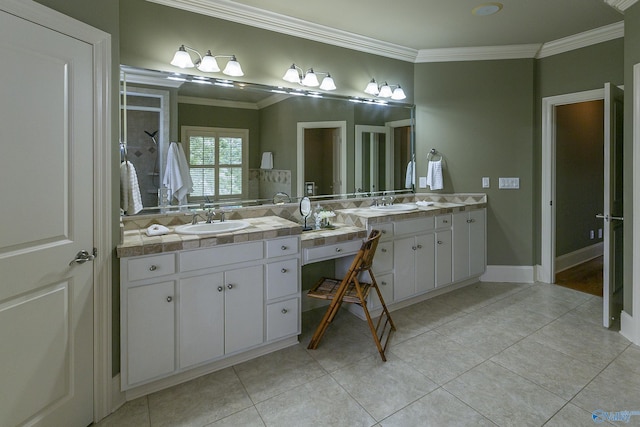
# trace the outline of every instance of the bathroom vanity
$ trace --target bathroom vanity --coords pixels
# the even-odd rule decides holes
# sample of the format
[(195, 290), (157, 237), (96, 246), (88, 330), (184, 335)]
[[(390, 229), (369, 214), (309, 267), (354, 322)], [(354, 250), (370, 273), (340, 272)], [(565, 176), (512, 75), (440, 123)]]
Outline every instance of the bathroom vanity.
[[(389, 211), (370, 209), (370, 202), (333, 201), (330, 208), (336, 211), (337, 228), (302, 233), (301, 224), (276, 216), (242, 217), (250, 224), (247, 228), (214, 236), (178, 235), (170, 227), (185, 216), (137, 219), (136, 223), (165, 221), (172, 232), (163, 236), (147, 237), (143, 227), (136, 229), (130, 224), (118, 249), (121, 266), (121, 385), (129, 400), (297, 343), (301, 328), (302, 297), (301, 266), (319, 261), (334, 260), (336, 277), (342, 277), (371, 228), (383, 231), (374, 261), (373, 269), (388, 307), (394, 310), (476, 281), (486, 268), (486, 199), (483, 194), (457, 197), (454, 202), (440, 201), (408, 211)], [(373, 316), (378, 314), (380, 306), (377, 296), (371, 295), (368, 303)], [(235, 211), (235, 215), (252, 216), (251, 209)], [(350, 304), (353, 314), (363, 317), (362, 309)]]

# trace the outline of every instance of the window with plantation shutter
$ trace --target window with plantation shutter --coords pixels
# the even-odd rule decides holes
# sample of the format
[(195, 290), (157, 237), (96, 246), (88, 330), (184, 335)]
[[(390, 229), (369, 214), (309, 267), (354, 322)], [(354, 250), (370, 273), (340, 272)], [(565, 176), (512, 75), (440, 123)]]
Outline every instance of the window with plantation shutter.
[(234, 129), (182, 126), (182, 139), (190, 169), (190, 173), (193, 183), (193, 191), (190, 195), (191, 200), (205, 199), (216, 200), (228, 198), (244, 198), (245, 187), (244, 183), (247, 177), (248, 130), (242, 129)]

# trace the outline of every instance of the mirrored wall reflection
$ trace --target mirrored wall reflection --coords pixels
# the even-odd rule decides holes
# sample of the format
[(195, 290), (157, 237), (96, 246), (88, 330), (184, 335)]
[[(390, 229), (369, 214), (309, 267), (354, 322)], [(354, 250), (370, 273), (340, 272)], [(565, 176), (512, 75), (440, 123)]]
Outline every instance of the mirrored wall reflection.
[[(145, 209), (141, 213), (149, 213), (158, 208), (158, 189), (162, 188), (167, 164), (168, 148), (171, 141), (181, 141), (188, 160), (189, 148), (184, 139), (183, 130), (187, 128), (241, 130), (248, 133), (246, 154), (242, 171), (243, 181), (242, 195), (229, 198), (223, 194), (197, 197), (189, 196), (187, 202), (192, 208), (209, 199), (214, 204), (239, 206), (271, 203), (275, 194), (285, 192), (294, 199), (307, 195), (317, 196), (354, 194), (358, 188), (367, 188), (367, 192), (406, 190), (405, 177), (408, 160), (412, 158), (413, 105), (398, 103), (382, 105), (340, 96), (324, 94), (309, 96), (288, 89), (228, 81), (211, 80), (206, 84), (194, 76), (177, 76), (171, 73), (123, 67), (127, 84), (127, 126), (128, 160), (135, 166)], [(384, 128), (389, 135), (380, 139), (377, 158), (370, 153), (371, 141), (360, 143), (360, 149), (365, 145), (365, 161), (356, 153), (356, 126), (375, 126)], [(377, 183), (361, 182), (357, 185), (354, 169), (357, 164), (366, 170), (366, 180), (374, 179)], [(271, 156), (269, 166), (265, 168), (262, 161), (267, 153)]]

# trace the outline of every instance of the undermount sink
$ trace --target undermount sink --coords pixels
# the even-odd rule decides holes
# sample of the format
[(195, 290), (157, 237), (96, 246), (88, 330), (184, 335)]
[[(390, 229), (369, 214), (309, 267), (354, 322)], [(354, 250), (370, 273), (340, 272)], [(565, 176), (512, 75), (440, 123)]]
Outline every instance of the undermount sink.
[(369, 208), (376, 210), (390, 212), (397, 212), (410, 211), (418, 209), (417, 205), (411, 204), (393, 204), (391, 205), (386, 205), (372, 206)]
[(249, 227), (250, 223), (240, 220), (227, 220), (223, 222), (188, 224), (182, 225), (175, 228), (175, 232), (179, 234), (200, 235), (211, 235), (240, 230)]

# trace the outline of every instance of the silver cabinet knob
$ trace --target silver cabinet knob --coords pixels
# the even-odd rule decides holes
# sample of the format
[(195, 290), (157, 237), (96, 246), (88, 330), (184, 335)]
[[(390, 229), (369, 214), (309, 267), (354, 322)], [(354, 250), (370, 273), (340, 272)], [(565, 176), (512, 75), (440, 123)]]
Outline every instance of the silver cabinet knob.
[(412, 250), (415, 250), (413, 251), (417, 250), (417, 247), (416, 246), (412, 246)]
[(284, 245), (282, 247), (281, 245), (281, 250), (283, 250), (283, 251), (288, 249), (288, 247)]
[(338, 252), (342, 252), (342, 248), (336, 248), (335, 251)]
[(288, 269), (284, 268), (282, 268), (281, 270), (281, 274), (282, 272), (283, 274), (288, 272)]
[(448, 220), (443, 220), (443, 223), (446, 224), (448, 223)]
[(422, 249), (423, 246), (419, 244), (418, 246), (417, 244), (417, 248), (419, 249)]
[(387, 249), (383, 248), (382, 247), (381, 252), (386, 253), (387, 251)]
[(382, 286), (386, 286), (387, 284), (387, 282), (386, 281), (382, 281), (381, 284)]
[(288, 313), (288, 310), (285, 308), (284, 307), (281, 311), (282, 314), (284, 314)]
[(157, 266), (156, 265), (152, 265), (149, 267), (149, 271), (155, 271), (157, 270)]
[(222, 286), (218, 286), (217, 288), (218, 292), (222, 292), (224, 288)]
[(229, 284), (228, 283), (227, 288), (231, 290), (233, 288), (233, 284)]
[(381, 232), (382, 234), (386, 234), (388, 232), (386, 230), (382, 230)]
[(173, 299), (172, 296), (167, 296), (166, 301), (170, 303), (170, 301), (171, 303)]
[(441, 245), (442, 243), (443, 245), (443, 241), (439, 241), (441, 240), (437, 241), (437, 244)]

